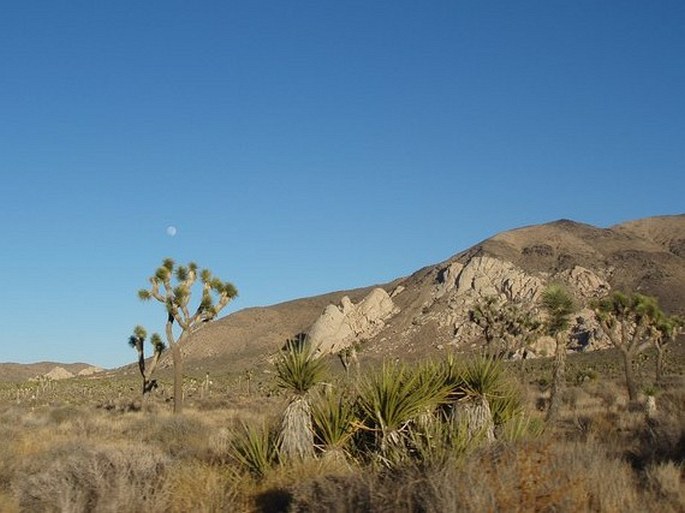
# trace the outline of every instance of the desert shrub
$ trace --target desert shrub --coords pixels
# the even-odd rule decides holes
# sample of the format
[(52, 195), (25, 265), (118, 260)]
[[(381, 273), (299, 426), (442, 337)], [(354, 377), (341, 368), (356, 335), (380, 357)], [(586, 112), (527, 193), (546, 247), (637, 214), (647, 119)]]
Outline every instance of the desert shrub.
[(209, 456), (212, 461), (225, 462), (229, 456), (231, 440), (231, 431), (226, 428), (220, 428), (212, 433), (209, 437), (208, 442), (208, 446)]
[(349, 513), (365, 511), (372, 511), (370, 480), (358, 474), (356, 475), (326, 475), (303, 482), (297, 485), (290, 491), (291, 497), (290, 512), (295, 513), (321, 512), (331, 513)]
[(674, 511), (681, 511), (685, 510), (685, 486), (683, 486), (683, 468), (672, 462), (666, 462), (668, 463), (654, 464), (647, 467), (645, 474), (648, 486), (665, 508), (667, 504), (672, 507)]
[(329, 453), (336, 452), (344, 455), (347, 451), (347, 446), (355, 433), (357, 418), (354, 399), (342, 391), (328, 387), (312, 398), (311, 409), (315, 439), (318, 448)]
[(643, 468), (651, 464), (671, 461), (678, 464), (685, 464), (685, 412), (659, 412), (655, 418), (646, 419), (637, 436), (637, 444), (627, 452), (631, 461), (637, 468)]
[(207, 513), (216, 513), (245, 510), (238, 495), (236, 475), (225, 468), (200, 462), (193, 461), (178, 463), (169, 469), (168, 476), (165, 482), (165, 489), (169, 504), (168, 513), (184, 513), (188, 512)]
[(267, 422), (260, 425), (242, 424), (234, 430), (230, 439), (228, 449), (229, 456), (238, 466), (257, 478), (263, 478), (278, 460), (277, 447), (277, 430)]
[(581, 391), (577, 388), (573, 387), (569, 387), (564, 389), (562, 393), (562, 402), (567, 406), (573, 410), (576, 410), (581, 394)]
[(205, 423), (198, 418), (187, 415), (163, 415), (157, 416), (153, 415), (140, 421), (133, 431), (139, 431), (142, 440), (156, 444), (163, 448), (172, 456), (189, 458), (194, 457), (203, 458), (208, 454), (211, 431)]
[(12, 481), (19, 459), (16, 448), (16, 444), (6, 442), (17, 439), (18, 434), (16, 428), (4, 424), (0, 424), (0, 492), (9, 490), (9, 486)]
[(522, 511), (624, 513), (645, 511), (637, 492), (630, 467), (622, 461), (608, 457), (596, 446), (547, 442), (543, 440), (509, 445), (495, 444), (471, 453), (463, 460), (448, 460), (436, 465), (403, 465), (379, 471), (363, 468), (356, 476), (322, 475), (290, 486), (291, 510), (298, 513), (317, 512), (350, 513), (360, 511), (375, 513), (433, 512), (438, 513), (472, 513), (487, 511)]
[(458, 508), (452, 511), (540, 511), (573, 512), (580, 511), (617, 512), (640, 511), (629, 466), (619, 460), (607, 458), (596, 446), (558, 443), (552, 444), (547, 441), (528, 442), (507, 447), (493, 447), (483, 451), (468, 460), (457, 483)]
[(508, 443), (520, 441), (529, 438), (533, 438), (541, 436), (545, 428), (545, 424), (542, 418), (532, 417), (524, 413), (521, 413), (499, 426), (496, 432), (497, 440)]
[(22, 511), (62, 512), (68, 511), (91, 512), (148, 512), (164, 511), (165, 495), (161, 487), (169, 464), (168, 457), (146, 445), (132, 443), (124, 446), (69, 444), (56, 448), (40, 457), (35, 457), (28, 461), (26, 467), (20, 470), (14, 483), (16, 494)]
[(361, 385), (359, 394), (358, 403), (365, 433), (372, 433), (373, 437), (365, 437), (367, 454), (372, 453), (379, 457), (385, 464), (393, 464), (406, 456), (408, 434), (419, 416), (432, 413), (437, 406), (445, 401), (449, 391), (440, 374), (427, 367), (421, 368), (411, 368), (402, 364), (384, 363), (381, 369), (367, 376)]
[(595, 370), (591, 369), (582, 368), (577, 370), (574, 376), (573, 380), (575, 385), (579, 386), (587, 382), (594, 382), (599, 378), (599, 374)]

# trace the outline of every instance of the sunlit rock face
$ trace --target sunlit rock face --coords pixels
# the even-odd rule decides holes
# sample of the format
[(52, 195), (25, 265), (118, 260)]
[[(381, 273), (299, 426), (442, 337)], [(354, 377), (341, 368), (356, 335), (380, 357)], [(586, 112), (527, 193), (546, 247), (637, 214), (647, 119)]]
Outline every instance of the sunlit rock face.
[(351, 345), (358, 341), (370, 338), (379, 333), (385, 327), (385, 321), (399, 311), (386, 291), (380, 288), (375, 288), (365, 298), (355, 305), (347, 296), (342, 298), (340, 305), (329, 304), (311, 327), (308, 334), (310, 343), (323, 353), (332, 353)]

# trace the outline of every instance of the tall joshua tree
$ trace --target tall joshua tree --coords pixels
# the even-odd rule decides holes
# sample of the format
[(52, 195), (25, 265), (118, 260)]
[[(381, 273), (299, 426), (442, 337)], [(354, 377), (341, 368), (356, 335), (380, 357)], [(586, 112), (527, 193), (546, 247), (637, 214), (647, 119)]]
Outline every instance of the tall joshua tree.
[(144, 327), (139, 325), (134, 328), (133, 333), (129, 338), (129, 345), (137, 351), (138, 357), (138, 365), (143, 380), (142, 393), (144, 401), (157, 383), (151, 378), (157, 366), (160, 356), (166, 347), (159, 334), (155, 333), (151, 334), (150, 342), (153, 347), (153, 355), (151, 360), (147, 363), (144, 354), (144, 344), (147, 337), (147, 333)]
[(561, 395), (565, 382), (565, 369), (567, 342), (567, 332), (570, 322), (570, 317), (576, 310), (574, 299), (565, 287), (559, 284), (550, 284), (543, 292), (540, 303), (547, 314), (547, 319), (545, 327), (548, 334), (554, 338), (556, 345), (552, 384), (549, 408), (547, 414), (547, 421), (552, 422), (557, 419), (561, 403)]
[(630, 402), (637, 401), (638, 387), (633, 366), (634, 357), (645, 350), (653, 341), (660, 322), (665, 317), (655, 298), (637, 293), (628, 295), (617, 291), (593, 303), (592, 306), (602, 329), (607, 335), (612, 345), (619, 350), (623, 359), (626, 382)]
[[(165, 306), (167, 317), (165, 332), (168, 345), (171, 350), (174, 373), (174, 413), (181, 413), (183, 396), (182, 386), (183, 376), (183, 360), (181, 348), (193, 333), (215, 318), (218, 314), (238, 294), (234, 284), (215, 278), (208, 269), (201, 270), (198, 277), (198, 266), (192, 262), (185, 266), (176, 266), (174, 260), (166, 257), (153, 276), (149, 277), (150, 289), (140, 289), (138, 293), (140, 300), (156, 300)], [(189, 306), (193, 288), (199, 278), (202, 286), (201, 299), (196, 309), (192, 311)], [(181, 329), (178, 338), (174, 332), (174, 323)]]

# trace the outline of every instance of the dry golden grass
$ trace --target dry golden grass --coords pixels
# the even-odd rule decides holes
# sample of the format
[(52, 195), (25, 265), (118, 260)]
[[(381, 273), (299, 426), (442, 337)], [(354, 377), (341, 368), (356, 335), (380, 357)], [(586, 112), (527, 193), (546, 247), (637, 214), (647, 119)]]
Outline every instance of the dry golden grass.
[[(164, 402), (153, 403), (147, 411), (95, 408), (94, 403), (18, 404), (13, 400), (0, 404), (0, 511), (4, 513), (43, 511), (97, 512), (122, 511), (156, 513), (240, 511), (251, 512), (480, 512), (497, 511), (612, 512), (653, 511), (672, 513), (685, 511), (683, 472), (685, 461), (685, 386), (677, 380), (656, 394), (657, 413), (649, 418), (644, 411), (627, 408), (621, 384), (599, 379), (569, 387), (559, 425), (542, 436), (515, 438), (468, 452), (458, 458), (415, 459), (390, 470), (373, 465), (373, 458), (348, 459), (324, 457), (288, 464), (274, 463), (260, 479), (251, 476), (230, 457), (231, 441), (240, 422), (254, 423), (279, 417), (285, 406), (284, 398), (256, 394), (231, 396), (230, 404), (217, 400), (198, 402), (181, 417), (173, 416)], [(530, 387), (525, 403), (528, 414), (537, 420), (542, 414), (533, 408), (541, 389)]]

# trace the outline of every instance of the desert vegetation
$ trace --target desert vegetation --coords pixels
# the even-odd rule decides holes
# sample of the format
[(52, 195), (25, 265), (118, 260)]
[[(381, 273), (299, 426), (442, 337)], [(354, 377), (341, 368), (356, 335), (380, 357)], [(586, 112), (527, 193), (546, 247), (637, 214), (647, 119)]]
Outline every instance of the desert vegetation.
[[(683, 460), (685, 453), (685, 388), (682, 381), (683, 349), (676, 341), (665, 360), (661, 385), (652, 385), (657, 351), (647, 350), (636, 364), (636, 373), (646, 384), (637, 403), (628, 401), (620, 351), (569, 356), (557, 422), (545, 423), (553, 359), (530, 361), (526, 380), (521, 384), (515, 362), (462, 355), (407, 364), (393, 360), (363, 369), (360, 377), (347, 375), (334, 356), (318, 356), (305, 345), (287, 345), (249, 392), (236, 377), (214, 378), (210, 394), (187, 394), (184, 414), (174, 415), (171, 401), (165, 401), (164, 390), (172, 390), (172, 375), (160, 372), (160, 389), (152, 392), (146, 405), (140, 404), (140, 383), (132, 372), (129, 378), (87, 378), (44, 384), (2, 385), (0, 417), (0, 510), (8, 512), (33, 511), (117, 511), (176, 512), (189, 511), (318, 512), (595, 511), (599, 512), (684, 511)], [(655, 397), (656, 410), (645, 410), (646, 393)], [(283, 448), (290, 435), (291, 449)]]

